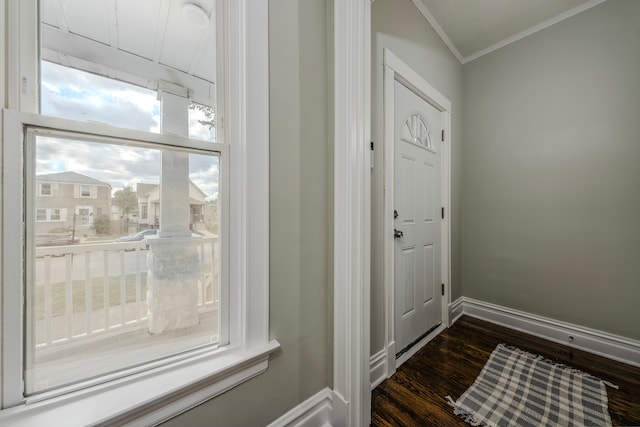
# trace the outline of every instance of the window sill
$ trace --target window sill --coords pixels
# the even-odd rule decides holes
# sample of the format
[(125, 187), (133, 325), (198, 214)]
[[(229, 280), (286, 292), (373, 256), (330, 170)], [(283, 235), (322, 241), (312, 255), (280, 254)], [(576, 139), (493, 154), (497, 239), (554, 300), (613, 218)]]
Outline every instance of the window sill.
[(159, 423), (179, 414), (264, 372), (268, 366), (269, 355), (279, 348), (279, 342), (272, 340), (264, 344), (248, 349), (229, 350), (224, 353), (214, 357), (210, 354), (179, 363), (139, 374), (65, 395), (34, 403), (26, 404), (0, 411), (0, 425), (25, 427), (48, 425), (53, 420), (64, 420), (66, 426), (107, 425), (151, 425)]

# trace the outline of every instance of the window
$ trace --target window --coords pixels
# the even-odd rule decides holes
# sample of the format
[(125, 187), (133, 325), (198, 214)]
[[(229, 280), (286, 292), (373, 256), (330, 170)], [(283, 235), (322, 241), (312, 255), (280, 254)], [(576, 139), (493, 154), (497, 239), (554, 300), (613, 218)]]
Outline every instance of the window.
[[(21, 87), (3, 115), (3, 206), (18, 206), (16, 210), (3, 210), (2, 353), (2, 408), (13, 408), (10, 412), (0, 411), (0, 424), (9, 419), (19, 424), (52, 407), (83, 425), (134, 419), (141, 424), (155, 424), (264, 371), (278, 343), (268, 341), (268, 190), (267, 5), (263, 2), (248, 0), (211, 2), (205, 27), (188, 23), (178, 6), (159, 10), (166, 20), (134, 15), (136, 8), (125, 1), (104, 16), (86, 8), (85, 2), (73, 2), (62, 8), (59, 1), (42, 0), (40, 29), (33, 25), (39, 9), (35, 0), (13, 3), (7, 19), (20, 23), (10, 30), (9, 44), (19, 53), (11, 67), (10, 86)], [(170, 21), (185, 31), (161, 31), (163, 38), (147, 38), (178, 46), (172, 59), (145, 54), (145, 41), (136, 36), (145, 25), (163, 25)], [(133, 224), (113, 218), (113, 212), (127, 213), (144, 205), (142, 214), (155, 220), (139, 238)], [(56, 175), (56, 193), (48, 206), (37, 199), (37, 176)], [(62, 234), (66, 243), (35, 247), (40, 234)], [(39, 219), (48, 217), (65, 221), (55, 229), (40, 227)], [(41, 32), (41, 51), (29, 52), (29, 42)], [(216, 50), (193, 52), (194, 63), (184, 58), (188, 48)], [(152, 91), (159, 104), (146, 104), (145, 90)], [(133, 202), (115, 194), (133, 188)], [(121, 29), (134, 38), (110, 38)], [(38, 91), (29, 84), (42, 75)], [(213, 236), (193, 227), (211, 227)], [(147, 252), (156, 259), (147, 267)], [(8, 161), (24, 157), (23, 165)], [(77, 196), (88, 199), (75, 206)], [(112, 355), (105, 364), (104, 352)]]
[(36, 221), (46, 221), (47, 219), (47, 210), (45, 209), (37, 209), (36, 212)]
[(80, 197), (87, 197), (87, 198), (91, 197), (91, 185), (81, 184), (80, 187)]
[(61, 216), (60, 209), (51, 209), (50, 212), (50, 220), (53, 221), (59, 221), (61, 220)]
[(141, 207), (141, 211), (140, 218), (145, 220), (148, 219), (148, 206), (146, 205), (142, 205)]
[[(228, 326), (218, 317), (220, 296), (219, 237), (205, 231), (186, 239), (154, 239), (141, 246), (143, 238), (157, 234), (142, 232), (140, 240), (126, 237), (114, 244), (110, 230), (104, 230), (105, 238), (101, 239), (98, 230), (90, 244), (75, 243), (67, 248), (27, 247), (29, 253), (36, 254), (26, 260), (27, 275), (26, 338), (25, 394), (29, 396), (74, 385), (100, 376), (151, 363), (186, 351), (219, 346), (222, 328)], [(179, 149), (156, 142), (137, 142), (66, 131), (60, 133), (35, 127), (27, 127), (27, 152), (35, 153), (33, 179), (49, 171), (39, 170), (64, 153), (70, 164), (87, 164), (95, 178), (117, 180), (130, 178), (140, 167), (139, 159), (144, 159), (145, 179), (159, 181), (162, 159), (187, 154), (192, 197), (179, 200), (187, 207), (201, 197), (203, 201), (222, 190), (219, 180), (220, 150)], [(83, 227), (97, 225), (93, 206), (76, 206), (72, 232), (79, 236), (87, 232)], [(37, 220), (46, 220), (47, 209), (37, 209), (38, 216)], [(78, 257), (84, 261), (67, 264), (67, 257)], [(59, 209), (49, 209), (50, 220), (54, 220), (54, 210), (59, 220)], [(104, 358), (105, 350), (122, 356)], [(54, 198), (53, 202), (64, 203), (64, 198)], [(120, 175), (114, 175), (111, 171), (120, 169)], [(64, 369), (72, 364), (75, 369)]]
[(41, 183), (40, 186), (40, 190), (39, 195), (42, 196), (51, 196), (52, 194), (52, 187), (50, 183)]

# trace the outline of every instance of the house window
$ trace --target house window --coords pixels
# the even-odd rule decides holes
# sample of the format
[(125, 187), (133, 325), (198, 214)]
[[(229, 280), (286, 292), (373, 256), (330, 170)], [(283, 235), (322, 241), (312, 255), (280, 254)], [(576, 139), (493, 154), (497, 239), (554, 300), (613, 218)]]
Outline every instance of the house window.
[(49, 183), (41, 183), (40, 186), (40, 190), (39, 195), (42, 196), (52, 196), (52, 185)]
[(146, 205), (142, 205), (141, 207), (141, 211), (140, 218), (145, 220), (148, 219), (148, 206)]
[[(2, 183), (15, 182), (21, 191), (2, 191), (2, 206), (17, 207), (3, 210), (3, 268), (2, 331), (2, 385), (0, 424), (7, 413), (15, 423), (36, 424), (35, 418), (52, 409), (74, 415), (74, 422), (84, 425), (135, 420), (142, 425), (154, 425), (265, 371), (270, 353), (279, 347), (268, 336), (268, 174), (267, 3), (253, 0), (213, 1), (189, 17), (201, 19), (191, 23), (176, 2), (153, 11), (121, 2), (103, 2), (109, 13), (96, 13), (83, 2), (20, 0), (7, 9), (8, 31), (8, 51), (21, 53), (9, 57), (10, 109), (3, 112)], [(145, 196), (157, 227), (142, 239), (126, 234), (96, 242), (101, 234), (92, 213), (110, 204), (114, 191), (141, 183), (158, 186)], [(74, 190), (61, 182), (57, 207), (36, 204), (36, 176), (55, 173), (70, 176), (82, 175), (112, 186), (103, 201), (96, 184), (81, 185), (74, 196), (88, 197), (81, 206), (73, 206)], [(35, 247), (37, 222), (66, 202), (59, 215), (66, 223), (59, 229), (67, 246)], [(189, 230), (191, 198), (201, 205), (216, 203), (216, 215), (215, 228), (200, 235)], [(216, 115), (194, 118), (193, 104), (212, 106)], [(202, 137), (190, 130), (190, 122), (214, 132)], [(148, 103), (143, 91), (150, 90), (158, 103)], [(140, 39), (143, 28), (155, 36)], [(229, 112), (230, 120), (223, 120), (222, 112)], [(211, 300), (217, 309), (208, 312)], [(34, 41), (43, 40), (39, 50)]]
[(61, 216), (60, 209), (51, 209), (50, 212), (50, 220), (53, 221), (59, 221), (61, 220)]
[(91, 185), (81, 184), (80, 187), (80, 197), (89, 198), (91, 197)]

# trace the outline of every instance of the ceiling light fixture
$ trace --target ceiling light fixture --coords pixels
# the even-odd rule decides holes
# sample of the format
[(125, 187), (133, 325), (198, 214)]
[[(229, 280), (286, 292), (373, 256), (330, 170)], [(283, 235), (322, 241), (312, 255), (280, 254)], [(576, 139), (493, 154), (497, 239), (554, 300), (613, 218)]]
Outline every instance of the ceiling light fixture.
[(193, 3), (185, 3), (182, 7), (182, 11), (183, 15), (189, 22), (198, 27), (206, 27), (209, 23), (209, 16), (206, 11), (199, 6)]

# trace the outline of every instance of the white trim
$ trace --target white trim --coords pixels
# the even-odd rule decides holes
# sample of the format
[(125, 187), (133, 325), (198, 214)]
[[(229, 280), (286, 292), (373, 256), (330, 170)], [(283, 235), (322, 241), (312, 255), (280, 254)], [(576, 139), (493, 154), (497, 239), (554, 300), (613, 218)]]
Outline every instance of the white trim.
[(472, 317), (484, 320), (555, 342), (635, 366), (640, 367), (640, 341), (581, 326), (544, 317), (505, 307), (464, 297), (456, 301), (462, 300), (463, 313)]
[(602, 3), (607, 0), (590, 0), (580, 4), (556, 16), (546, 20), (527, 29), (503, 40), (495, 44), (465, 57), (461, 62), (464, 64), (472, 61), (499, 49), (522, 39), (576, 15)]
[(37, 0), (8, 0), (7, 15), (7, 23), (8, 29), (7, 34), (8, 40), (7, 59), (8, 65), (7, 70), (7, 82), (8, 88), (7, 93), (7, 107), (20, 111), (31, 112), (38, 112), (39, 106), (38, 39)]
[[(7, 87), (5, 78), (7, 66), (5, 65), (0, 67), (0, 108), (7, 108), (7, 102), (5, 96)], [(6, 30), (2, 30), (4, 31), (0, 31), (0, 58), (2, 58), (3, 64), (6, 64), (7, 57), (6, 44)], [(7, 24), (5, 13), (6, 7), (6, 0), (0, 0), (0, 22), (3, 26)], [(1, 213), (0, 218), (1, 220)], [(1, 156), (0, 159), (1, 162)]]
[(333, 423), (333, 393), (329, 388), (325, 388), (298, 405), (268, 425), (267, 427), (320, 427), (331, 426)]
[(444, 30), (440, 26), (437, 22), (435, 18), (424, 4), (419, 0), (412, 0), (413, 3), (427, 21), (438, 35), (451, 52), (458, 60), (459, 62), (464, 63), (464, 58), (460, 52), (457, 49)]
[(450, 321), (449, 327), (450, 326), (455, 323), (463, 314), (463, 297), (460, 297), (450, 304), (448, 308)]
[(458, 60), (462, 65), (483, 56), (551, 26), (600, 4), (607, 0), (590, 0), (580, 4), (566, 11), (533, 26), (521, 32), (507, 38), (493, 45), (466, 56), (463, 56), (457, 49), (454, 44), (429, 10), (420, 0), (412, 0), (413, 3), (451, 52)]
[(444, 285), (444, 294), (441, 299), (442, 311), (442, 321), (444, 326), (448, 327), (450, 324), (450, 319), (448, 306), (451, 301), (451, 221), (451, 152), (452, 134), (450, 104), (449, 105), (449, 110), (443, 112), (442, 116), (443, 122), (442, 126), (445, 133), (445, 140), (442, 145), (441, 160), (441, 204), (445, 212), (444, 217), (441, 221), (441, 278)]
[(445, 330), (446, 326), (442, 323), (439, 327), (434, 330), (424, 337), (417, 343), (395, 360), (396, 369), (399, 367), (413, 356), (434, 338)]
[[(66, 420), (72, 425), (91, 425), (103, 423), (131, 426), (153, 425), (163, 422), (263, 372), (267, 368), (269, 354), (280, 346), (275, 340), (266, 345), (226, 356), (224, 360), (203, 358), (195, 363), (182, 366), (174, 371), (156, 375), (145, 373), (101, 386), (92, 393), (73, 393), (48, 400), (3, 410), (0, 414), (0, 423), (4, 426), (36, 427), (49, 424), (52, 420)], [(202, 381), (202, 372), (208, 372), (206, 380)], [(123, 392), (123, 384), (127, 384), (127, 391)], [(182, 380), (176, 384), (176, 375)], [(118, 408), (116, 413), (112, 412), (114, 408)]]
[(370, 302), (370, 92), (371, 57), (370, 46), (370, 0), (345, 0), (334, 3), (334, 132), (334, 300), (334, 361), (333, 365), (334, 421), (337, 426), (360, 426), (369, 424), (370, 416), (369, 354)]
[[(385, 347), (388, 353), (387, 360), (387, 376), (392, 375), (401, 363), (400, 358), (396, 362), (394, 304), (394, 244), (393, 235), (394, 187), (394, 136), (393, 132), (394, 102), (394, 81), (399, 81), (426, 100), (443, 113), (443, 128), (445, 132), (445, 140), (442, 144), (441, 169), (441, 202), (445, 210), (445, 219), (441, 221), (441, 238), (442, 282), (445, 286), (445, 294), (441, 300), (441, 313), (442, 327), (438, 331), (449, 325), (449, 311), (451, 267), (450, 263), (451, 255), (450, 187), (451, 177), (451, 102), (392, 52), (388, 49), (384, 49), (384, 80), (383, 84), (384, 102), (384, 211), (383, 215), (384, 227), (384, 292), (385, 296), (384, 305), (386, 323), (385, 336)], [(415, 345), (409, 353), (414, 353), (435, 335), (432, 333)], [(403, 355), (402, 361), (408, 359)]]
[(371, 389), (374, 389), (387, 378), (387, 374), (386, 370), (387, 366), (387, 353), (384, 349), (371, 356), (370, 361), (370, 375)]

